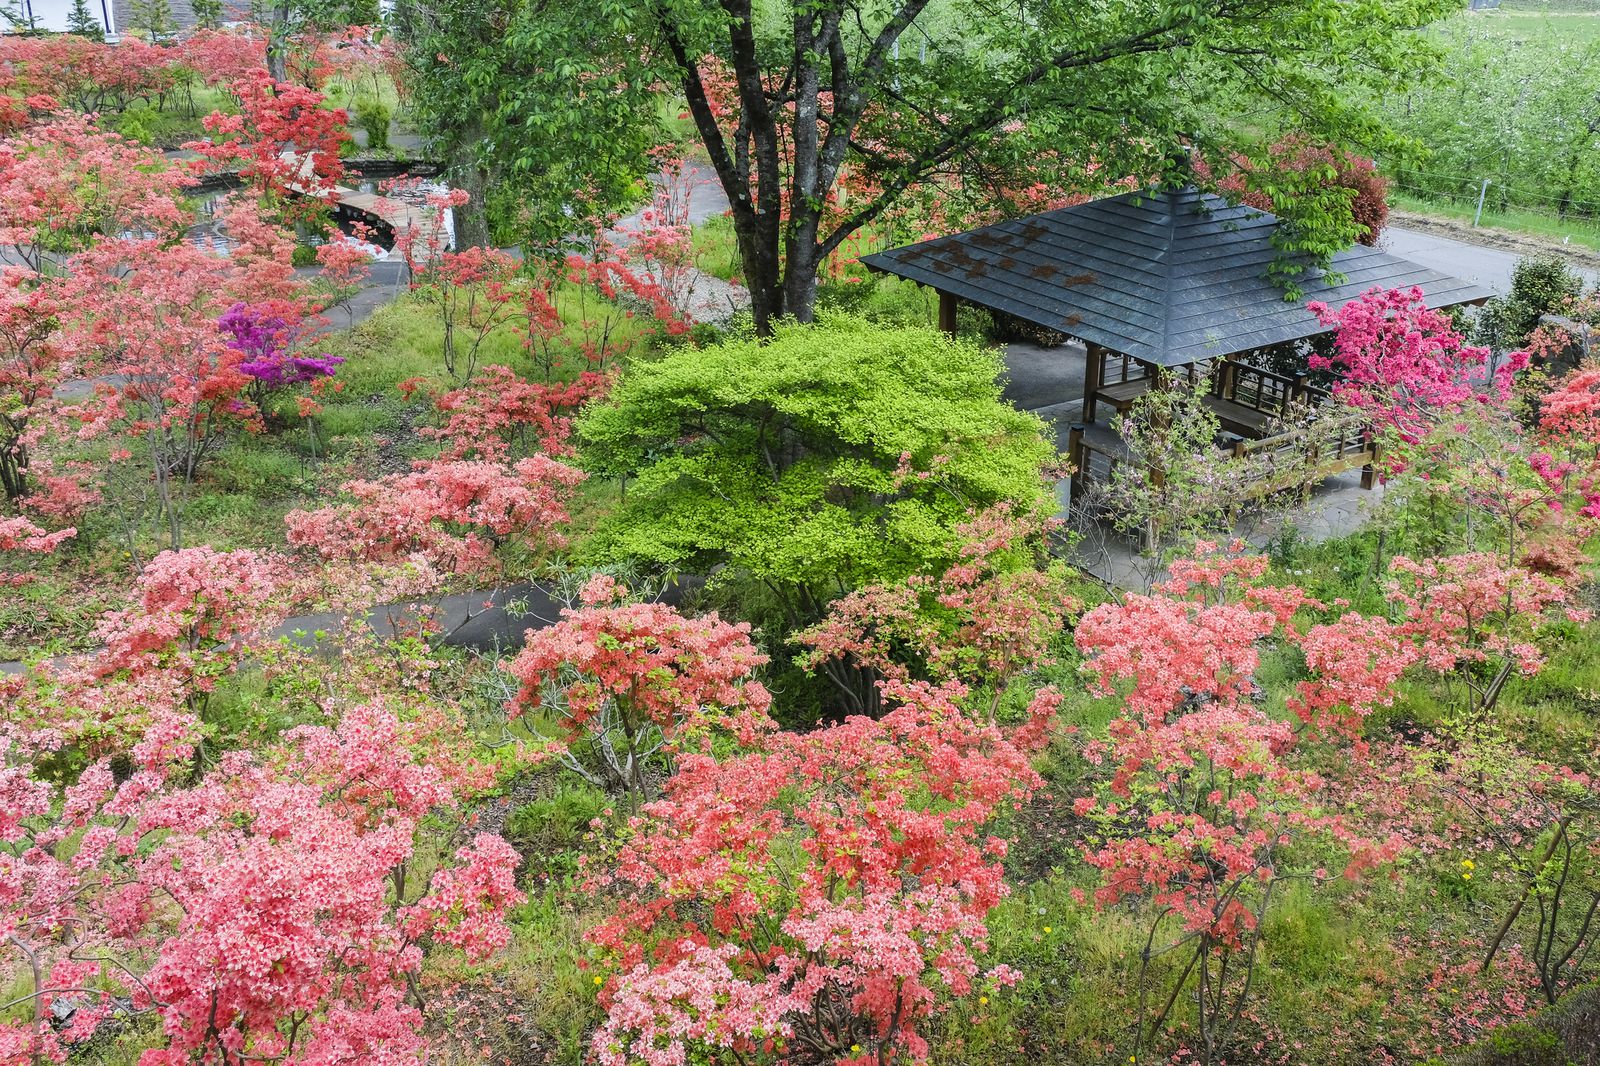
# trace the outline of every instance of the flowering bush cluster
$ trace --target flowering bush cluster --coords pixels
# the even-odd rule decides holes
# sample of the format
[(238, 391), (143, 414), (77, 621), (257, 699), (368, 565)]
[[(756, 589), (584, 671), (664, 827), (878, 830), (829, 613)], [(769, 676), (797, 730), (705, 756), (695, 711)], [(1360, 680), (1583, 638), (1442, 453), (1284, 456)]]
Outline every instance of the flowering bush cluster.
[[(453, 950), (479, 961), (507, 943), (504, 913), (523, 898), (512, 878), (519, 856), (499, 837), (479, 832), (421, 886), (407, 884), (426, 819), (453, 810), (492, 781), (492, 772), (474, 758), (457, 711), (385, 678), (349, 697), (323, 682), (322, 723), (296, 726), (259, 751), (229, 750), (208, 758), (202, 745), (209, 731), (194, 712), (216, 681), (266, 640), (294, 582), (282, 561), (248, 551), (224, 553), (204, 547), (160, 555), (144, 570), (135, 606), (102, 619), (103, 649), (86, 660), (46, 666), (3, 683), (7, 712), (0, 720), (0, 830), (0, 977), (23, 990), (22, 1012), (0, 1026), (0, 1062), (22, 1066), (61, 1060), (113, 1019), (154, 1012), (162, 1037), (139, 1061), (147, 1066), (260, 1058), (286, 1063), (427, 1061), (417, 974), (426, 950)], [(26, 547), (38, 535), (11, 527)]]
[(290, 323), (280, 316), (239, 301), (218, 318), (218, 329), (228, 336), (227, 347), (241, 353), (244, 358), (238, 369), (259, 384), (263, 390), (272, 390), (331, 377), (344, 358), (328, 355), (302, 355), (293, 353), (290, 348), (293, 339)]
[(1488, 348), (1469, 346), (1447, 317), (1426, 307), (1421, 289), (1407, 291), (1374, 289), (1335, 311), (1316, 300), (1307, 305), (1325, 326), (1336, 327), (1334, 356), (1312, 355), (1311, 368), (1335, 371), (1339, 377), (1338, 393), (1343, 400), (1371, 415), (1375, 421), (1412, 445), (1426, 438), (1434, 428), (1471, 405), (1508, 400), (1514, 374), (1529, 364), (1528, 352), (1514, 352), (1492, 368)]
[[(861, 717), (807, 734), (777, 733), (733, 759), (687, 754), (663, 793), (632, 825), (612, 871), (596, 871), (593, 881), (621, 897), (613, 916), (589, 934), (610, 974), (601, 996), (608, 1018), (594, 1038), (594, 1055), (608, 1066), (680, 1066), (694, 1056), (729, 1052), (745, 1061), (786, 1062), (797, 1057), (858, 1064), (924, 1060), (929, 1050), (920, 1025), (950, 996), (1014, 982), (1018, 975), (1006, 966), (985, 971), (977, 961), (988, 941), (983, 917), (1006, 893), (999, 862), (1006, 844), (986, 829), (995, 812), (1026, 797), (1038, 783), (1027, 756), (1044, 734), (1035, 728), (1013, 739), (961, 711), (962, 686), (890, 683), (884, 695), (896, 708), (877, 721)], [(1036, 712), (1047, 717), (1055, 705), (1045, 699)]]
[(937, 577), (916, 575), (894, 585), (872, 584), (845, 594), (833, 603), (825, 620), (795, 635), (794, 640), (810, 649), (800, 660), (807, 668), (828, 670), (838, 684), (863, 690), (863, 706), (875, 707), (879, 680), (957, 682), (990, 692), (990, 718), (1011, 680), (1051, 664), (1049, 645), (1075, 603), (1064, 593), (1061, 569), (1046, 566), (1041, 558), (1044, 534), (1054, 521), (1017, 513), (1003, 503), (956, 527), (961, 543), (958, 562)]
[(602, 574), (591, 580), (582, 591), (580, 608), (564, 610), (560, 622), (528, 634), (526, 647), (504, 667), (521, 685), (513, 704), (517, 713), (542, 707), (561, 713), (569, 746), (585, 738), (600, 768), (597, 776), (569, 755), (568, 765), (593, 781), (646, 794), (646, 760), (657, 751), (708, 750), (715, 729), (734, 735), (742, 744), (753, 744), (762, 729), (771, 728), (769, 692), (751, 676), (767, 659), (750, 644), (748, 624), (731, 625), (713, 615), (689, 619), (662, 603), (629, 603), (626, 589)]
[[(121, 780), (104, 758), (88, 766), (69, 787), (56, 786), (32, 769), (53, 750), (50, 732), (7, 728), (0, 736), (0, 793), (8, 797), (0, 872), (0, 921), (13, 959), (31, 973), (33, 1020), (0, 1026), (0, 1061), (21, 1064), (45, 1058), (58, 1060), (110, 1018), (152, 1011), (160, 1016), (165, 1046), (142, 1054), (144, 1066), (263, 1057), (290, 1064), (341, 1061), (422, 1062), (426, 1052), (411, 982), (427, 943), (448, 943), (480, 958), (504, 943), (503, 910), (522, 898), (509, 879), (518, 857), (497, 837), (482, 835), (435, 876), (431, 890), (413, 902), (396, 900), (389, 887), (412, 858), (419, 818), (457, 799), (447, 779), (406, 746), (406, 729), (392, 708), (373, 704), (348, 708), (334, 727), (300, 727), (262, 757), (231, 751), (199, 781), (185, 785), (182, 769), (194, 752), (192, 725), (152, 731), (131, 751), (136, 771)], [(72, 1020), (64, 1030), (51, 1026), (52, 1006)]]
[(292, 190), (314, 200), (329, 196), (344, 173), (339, 148), (349, 137), (345, 112), (323, 107), (324, 95), (302, 85), (274, 82), (263, 67), (248, 72), (229, 87), (239, 104), (238, 114), (212, 113), (203, 122), (209, 138), (184, 145), (199, 154), (209, 165), (226, 165), (260, 193), (273, 197), (288, 208), (298, 201), (281, 199)]
[(540, 453), (513, 463), (462, 460), (421, 463), (410, 473), (346, 482), (341, 488), (350, 501), (312, 511), (296, 510), (286, 516), (289, 544), (308, 549), (321, 559), (334, 562), (388, 565), (408, 562), (440, 576), (494, 573), (498, 566), (495, 549), (507, 545), (533, 553), (565, 543), (561, 528), (568, 520), (567, 504), (584, 477), (583, 472)]

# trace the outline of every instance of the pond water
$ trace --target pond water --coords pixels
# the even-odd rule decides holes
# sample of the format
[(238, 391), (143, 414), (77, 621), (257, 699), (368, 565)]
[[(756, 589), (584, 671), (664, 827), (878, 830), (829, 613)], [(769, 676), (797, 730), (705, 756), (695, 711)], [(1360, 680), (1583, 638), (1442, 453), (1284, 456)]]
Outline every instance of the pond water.
[[(190, 198), (195, 207), (196, 221), (188, 230), (186, 237), (192, 244), (214, 254), (225, 256), (230, 255), (234, 245), (217, 215), (218, 208), (224, 199), (239, 187), (237, 181), (222, 179), (203, 184), (195, 195)], [(384, 180), (408, 173), (408, 168), (403, 164), (386, 164), (366, 168), (360, 172), (353, 172), (346, 178), (346, 185), (362, 193), (377, 193)], [(374, 258), (379, 258), (393, 248), (392, 234), (381, 228), (370, 230), (364, 237), (358, 234), (355, 220), (336, 215), (333, 222), (340, 232), (350, 239), (364, 242), (370, 246)], [(298, 242), (311, 248), (324, 243), (324, 234), (312, 232), (300, 223), (296, 228)]]

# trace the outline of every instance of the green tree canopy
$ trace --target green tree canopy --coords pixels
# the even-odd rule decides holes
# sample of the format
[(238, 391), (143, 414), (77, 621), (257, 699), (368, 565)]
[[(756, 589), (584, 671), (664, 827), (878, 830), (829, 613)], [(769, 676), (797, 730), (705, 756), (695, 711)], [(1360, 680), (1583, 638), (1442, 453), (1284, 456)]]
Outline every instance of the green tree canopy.
[(220, 28), (226, 16), (223, 0), (191, 0), (190, 6), (197, 25), (201, 28), (214, 30)]
[[(847, 239), (917, 188), (958, 177), (967, 186), (1010, 181), (1020, 170), (1054, 188), (1097, 191), (1124, 175), (1151, 179), (1191, 147), (1218, 158), (1257, 153), (1266, 140), (1288, 129), (1350, 148), (1385, 144), (1372, 102), (1430, 70), (1435, 53), (1416, 29), (1459, 6), (1451, 0), (1228, 0), (1211, 4), (1164, 0), (1038, 0), (1009, 6), (981, 0), (588, 0), (562, 5), (496, 0), (512, 14), (507, 28), (531, 18), (538, 28), (489, 53), (449, 24), (416, 45), (415, 54), (468, 63), (473, 72), (461, 74), (496, 115), (496, 135), (483, 141), (483, 154), (536, 173), (585, 159), (602, 129), (549, 121), (570, 112), (575, 95), (615, 101), (642, 90), (657, 94), (666, 113), (686, 109), (727, 198), (759, 330), (788, 315), (807, 322), (813, 313), (820, 265)], [(1318, 259), (1333, 253), (1318, 241), (1347, 239), (1350, 227), (1307, 225), (1295, 250)], [(469, 96), (420, 105), (440, 122), (461, 124), (481, 109), (461, 105)], [(847, 173), (854, 189), (846, 205), (833, 194)], [(413, 6), (442, 7), (462, 0), (409, 0)]]
[(1575, 34), (1558, 22), (1528, 24), (1537, 28), (1523, 36), (1512, 32), (1505, 22), (1464, 16), (1440, 25), (1433, 36), (1447, 57), (1439, 75), (1383, 101), (1395, 129), (1422, 142), (1430, 150), (1425, 158), (1392, 161), (1387, 168), (1402, 189), (1422, 196), (1450, 198), (1471, 206), (1483, 193), (1487, 209), (1523, 208), (1588, 218), (1600, 217), (1600, 39)]
[(631, 366), (608, 399), (583, 416), (577, 429), (585, 464), (601, 476), (625, 479), (624, 498), (585, 549), (599, 561), (627, 561), (761, 583), (780, 601), (789, 630), (817, 620), (828, 600), (861, 584), (942, 570), (956, 550), (954, 527), (972, 511), (1006, 500), (1024, 509), (1054, 510), (1055, 502), (1040, 470), (1057, 455), (1040, 421), (1001, 400), (999, 355), (926, 329), (887, 330), (854, 320), (825, 317), (816, 327), (783, 326), (768, 343), (741, 339), (703, 350), (682, 349), (657, 362)]
[(470, 209), (458, 212), (458, 238), (468, 244), (519, 242), (534, 250), (561, 245), (565, 237), (637, 198), (649, 164), (648, 152), (663, 135), (655, 98), (657, 74), (629, 33), (626, 7), (604, 2), (548, 2), (544, 0), (398, 0), (392, 21), (403, 48), (410, 109), (431, 153), (447, 165), (449, 179), (474, 197)]
[(97, 41), (104, 40), (105, 29), (100, 20), (91, 13), (87, 0), (73, 0), (67, 19), (67, 32), (73, 34)]

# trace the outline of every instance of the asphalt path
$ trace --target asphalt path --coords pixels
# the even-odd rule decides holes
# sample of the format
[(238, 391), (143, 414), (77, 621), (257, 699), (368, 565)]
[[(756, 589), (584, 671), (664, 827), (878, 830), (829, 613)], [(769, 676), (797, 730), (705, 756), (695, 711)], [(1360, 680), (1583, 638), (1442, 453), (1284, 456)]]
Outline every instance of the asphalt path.
[[(1465, 242), (1436, 234), (1390, 226), (1384, 228), (1379, 246), (1392, 254), (1430, 268), (1483, 286), (1500, 295), (1509, 294), (1513, 267), (1522, 256), (1515, 252)], [(1593, 270), (1579, 269), (1579, 273), (1591, 287), (1597, 282), (1597, 275)]]

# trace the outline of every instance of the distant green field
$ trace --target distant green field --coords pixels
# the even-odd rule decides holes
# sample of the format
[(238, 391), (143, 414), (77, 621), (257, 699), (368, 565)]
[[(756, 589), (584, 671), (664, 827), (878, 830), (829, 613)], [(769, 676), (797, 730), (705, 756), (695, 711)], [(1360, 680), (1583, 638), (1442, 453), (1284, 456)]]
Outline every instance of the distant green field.
[(1585, 44), (1600, 37), (1600, 10), (1591, 4), (1587, 11), (1544, 12), (1519, 10), (1482, 12), (1472, 16), (1488, 31), (1512, 41), (1524, 41), (1540, 39), (1557, 39), (1574, 44)]
[(1587, 14), (1600, 13), (1600, 0), (1503, 0), (1499, 7), (1499, 11), (1513, 13)]

